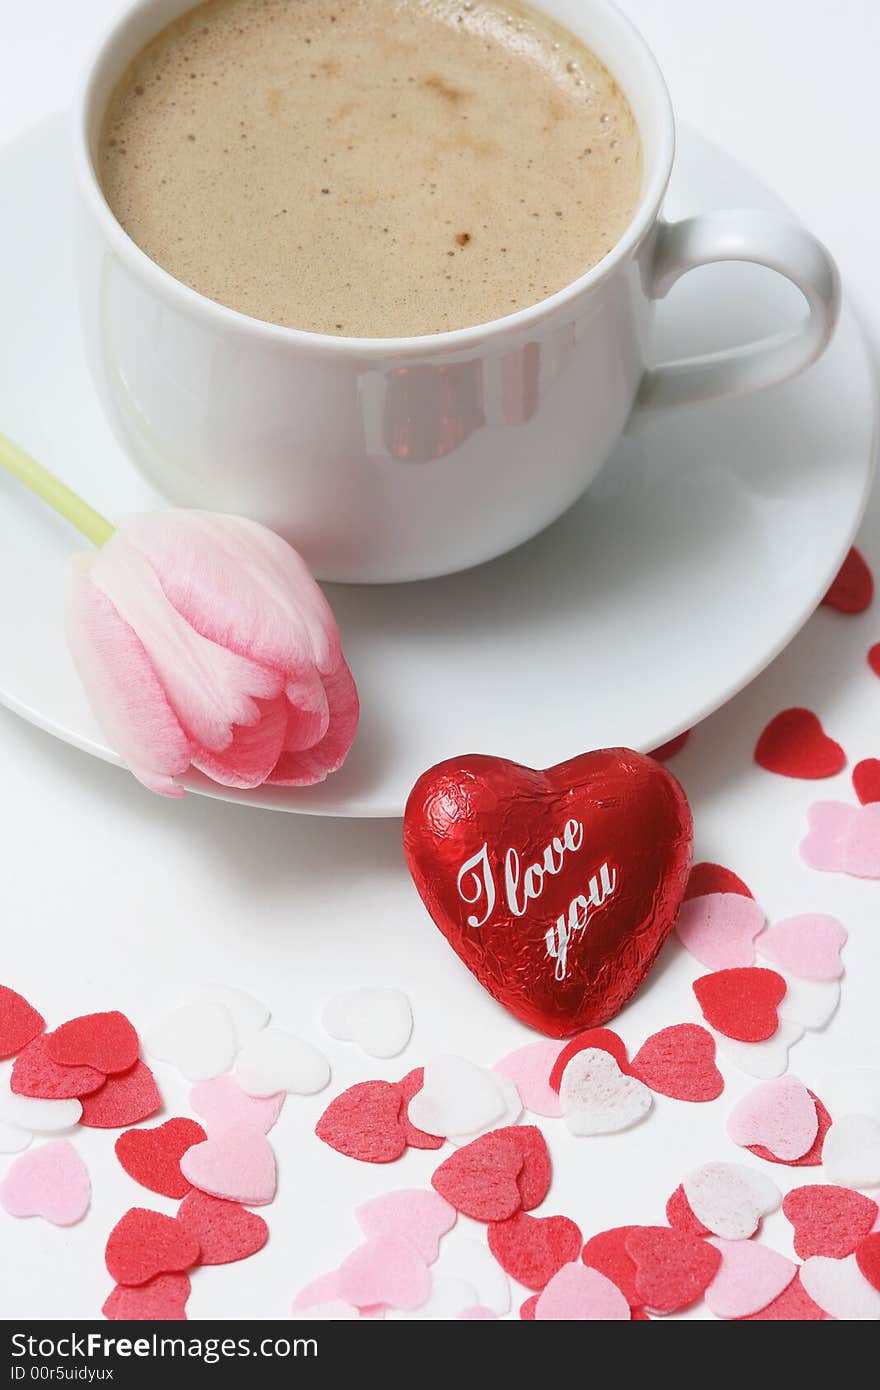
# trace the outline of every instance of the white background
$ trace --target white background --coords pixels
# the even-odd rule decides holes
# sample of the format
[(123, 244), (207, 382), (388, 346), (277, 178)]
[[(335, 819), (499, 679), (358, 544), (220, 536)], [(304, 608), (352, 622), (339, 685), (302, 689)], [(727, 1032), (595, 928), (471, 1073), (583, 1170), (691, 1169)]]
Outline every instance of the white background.
[[(412, 996), (417, 1021), (412, 1043), (398, 1064), (373, 1064), (342, 1045), (328, 1044), (335, 1077), (326, 1097), (290, 1101), (272, 1137), (279, 1155), (280, 1193), (267, 1214), (273, 1234), (266, 1251), (247, 1265), (197, 1273), (188, 1311), (193, 1318), (284, 1316), (294, 1291), (357, 1243), (351, 1207), (382, 1189), (425, 1183), (437, 1159), (411, 1152), (390, 1171), (344, 1161), (309, 1135), (328, 1095), (367, 1075), (398, 1076), (436, 1051), (452, 1050), (488, 1063), (529, 1038), (472, 983), (426, 918), (402, 864), (398, 823), (311, 821), (190, 798), (176, 805), (150, 797), (119, 771), (63, 746), (0, 709), (2, 937), (0, 979), (28, 995), (53, 1024), (91, 1008), (123, 1008), (141, 1028), (187, 984), (213, 978), (242, 985), (268, 1000), (278, 1020), (321, 1043), (315, 1007), (333, 987), (363, 980), (401, 984)], [(880, 9), (875, 0), (628, 0), (624, 6), (653, 45), (667, 76), (678, 115), (752, 165), (832, 248), (874, 343), (880, 342), (880, 257), (877, 250)], [(699, 857), (726, 861), (747, 879), (772, 918), (812, 910), (835, 912), (851, 929), (842, 1009), (824, 1035), (810, 1035), (794, 1050), (792, 1070), (813, 1086), (825, 1067), (854, 1059), (877, 1062), (876, 988), (880, 972), (880, 885), (810, 873), (796, 857), (807, 805), (818, 796), (850, 797), (847, 774), (818, 788), (770, 777), (750, 764), (755, 738), (769, 717), (788, 704), (812, 704), (854, 761), (880, 753), (880, 686), (864, 664), (865, 650), (880, 637), (880, 606), (856, 620), (821, 611), (770, 672), (700, 729), (674, 767), (692, 799)], [(750, 1084), (727, 1066), (728, 1091), (711, 1107), (660, 1100), (651, 1119), (627, 1136), (592, 1141), (568, 1139), (558, 1122), (546, 1122), (557, 1178), (545, 1209), (577, 1218), (586, 1235), (609, 1224), (661, 1221), (665, 1199), (687, 1169), (711, 1158), (738, 1156), (722, 1130), (729, 1103)], [(0, 1215), (0, 1317), (95, 1317), (110, 1286), (101, 1258), (106, 1233), (129, 1204), (174, 1208), (137, 1188), (115, 1164), (111, 1133), (88, 1130), (75, 1139), (92, 1172), (95, 1204), (82, 1225), (68, 1232)], [(68, 102), (82, 57), (118, 6), (115, 0), (0, 0), (0, 141)], [(697, 1017), (689, 985), (699, 969), (671, 945), (647, 990), (618, 1023), (632, 1050), (655, 1028)], [(169, 1114), (185, 1112), (185, 1087), (170, 1068), (156, 1067)], [(766, 1225), (772, 1243), (790, 1254), (788, 1225), (779, 1216)], [(880, 529), (861, 541), (880, 569)], [(798, 1171), (775, 1167), (773, 1176), (786, 1185)]]

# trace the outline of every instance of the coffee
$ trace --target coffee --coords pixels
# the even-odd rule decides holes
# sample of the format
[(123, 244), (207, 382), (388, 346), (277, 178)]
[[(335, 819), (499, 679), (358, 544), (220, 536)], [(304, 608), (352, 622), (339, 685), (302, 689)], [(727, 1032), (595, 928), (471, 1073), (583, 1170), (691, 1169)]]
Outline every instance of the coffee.
[(582, 42), (529, 7), (476, 0), (210, 0), (166, 27), (132, 62), (110, 101), (100, 139), (99, 174), (110, 208), (137, 244), (174, 277), (220, 303), (266, 321), (315, 332), (374, 337), (428, 334), (486, 322), (535, 303), (570, 283), (602, 258), (625, 231), (641, 196), (641, 142), (630, 106), (609, 72)]

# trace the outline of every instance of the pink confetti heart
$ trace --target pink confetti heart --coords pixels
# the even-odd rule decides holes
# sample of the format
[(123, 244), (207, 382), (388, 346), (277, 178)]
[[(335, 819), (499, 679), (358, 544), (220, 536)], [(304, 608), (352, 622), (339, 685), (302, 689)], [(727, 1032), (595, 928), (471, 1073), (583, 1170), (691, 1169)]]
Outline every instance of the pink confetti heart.
[(683, 904), (676, 926), (676, 934), (689, 953), (712, 970), (752, 966), (755, 959), (754, 939), (761, 931), (765, 922), (764, 912), (753, 899), (734, 892), (708, 894), (690, 899)]
[(440, 1239), (456, 1224), (457, 1214), (454, 1208), (436, 1192), (423, 1189), (390, 1191), (373, 1198), (356, 1209), (355, 1217), (368, 1240), (384, 1236), (396, 1236), (409, 1240), (427, 1265), (437, 1260)]
[(191, 1106), (201, 1118), (209, 1135), (215, 1135), (243, 1125), (268, 1133), (276, 1122), (284, 1104), (286, 1092), (281, 1092), (265, 1097), (253, 1097), (244, 1092), (231, 1075), (222, 1075), (198, 1083), (191, 1088), (190, 1099)]
[(727, 1132), (733, 1140), (744, 1147), (754, 1144), (762, 1145), (778, 1158), (786, 1162), (802, 1157), (811, 1148), (818, 1130), (818, 1119), (814, 1101), (804, 1084), (794, 1076), (788, 1075), (766, 1081), (755, 1087), (734, 1106), (727, 1119)]
[(461, 1312), (458, 1316), (458, 1320), (498, 1320), (499, 1315), (491, 1309), (480, 1305), (476, 1305)]
[(83, 1160), (68, 1140), (51, 1141), (23, 1154), (13, 1162), (0, 1187), (0, 1203), (10, 1215), (18, 1217), (38, 1216), (58, 1226), (70, 1226), (82, 1219), (89, 1207), (91, 1191), (89, 1176)]
[(618, 1287), (599, 1271), (577, 1262), (565, 1265), (554, 1275), (541, 1293), (535, 1306), (535, 1320), (631, 1320), (630, 1306)]
[(494, 1070), (515, 1083), (524, 1107), (532, 1113), (551, 1118), (559, 1118), (562, 1113), (558, 1092), (551, 1087), (549, 1080), (555, 1062), (564, 1044), (554, 1041), (542, 1042), (527, 1045), (511, 1053), (496, 1064)]
[(811, 981), (826, 981), (839, 979), (844, 971), (839, 952), (847, 939), (846, 929), (836, 918), (823, 914), (803, 914), (770, 925), (758, 940), (758, 950), (764, 958), (800, 979)]
[(809, 832), (800, 845), (801, 858), (811, 867), (826, 872), (841, 872), (860, 878), (880, 878), (880, 803), (875, 802), (860, 807), (838, 802), (816, 802), (807, 812)]
[(415, 1309), (426, 1301), (431, 1291), (431, 1278), (428, 1268), (418, 1251), (409, 1241), (398, 1236), (380, 1236), (359, 1246), (347, 1257), (338, 1270), (338, 1297), (358, 1308), (379, 1304), (401, 1309)]
[(183, 1155), (180, 1162), (181, 1171), (192, 1185), (209, 1195), (249, 1205), (263, 1205), (272, 1201), (275, 1194), (277, 1177), (274, 1153), (263, 1133), (251, 1126), (238, 1126), (190, 1147)]
[(721, 1264), (714, 1278), (706, 1290), (705, 1300), (711, 1311), (719, 1318), (733, 1319), (746, 1317), (765, 1308), (787, 1288), (797, 1274), (797, 1265), (768, 1247), (751, 1240), (729, 1240), (713, 1237), (709, 1241), (721, 1252)]

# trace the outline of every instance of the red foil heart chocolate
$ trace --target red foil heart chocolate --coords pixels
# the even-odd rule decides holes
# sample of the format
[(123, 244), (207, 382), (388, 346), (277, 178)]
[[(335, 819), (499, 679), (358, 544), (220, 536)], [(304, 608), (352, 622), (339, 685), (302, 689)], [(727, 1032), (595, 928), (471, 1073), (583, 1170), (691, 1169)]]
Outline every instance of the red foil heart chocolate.
[(541, 772), (498, 758), (473, 754), (437, 765), (421, 777), (410, 794), (404, 819), (404, 849), (410, 872), (431, 916), (462, 960), (490, 993), (519, 1019), (553, 1037), (564, 1037), (614, 1018), (644, 978), (673, 926), (686, 886), (691, 861), (692, 821), (686, 797), (674, 777), (653, 759), (621, 748), (588, 753)]

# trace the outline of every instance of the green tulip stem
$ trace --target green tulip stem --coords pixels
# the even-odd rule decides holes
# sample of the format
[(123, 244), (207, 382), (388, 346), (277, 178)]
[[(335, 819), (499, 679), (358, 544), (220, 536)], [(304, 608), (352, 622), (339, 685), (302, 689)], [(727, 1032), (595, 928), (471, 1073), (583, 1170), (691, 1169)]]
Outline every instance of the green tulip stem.
[(0, 432), (0, 465), (38, 496), (97, 547), (102, 547), (114, 532), (115, 527), (54, 475), (6, 436)]

